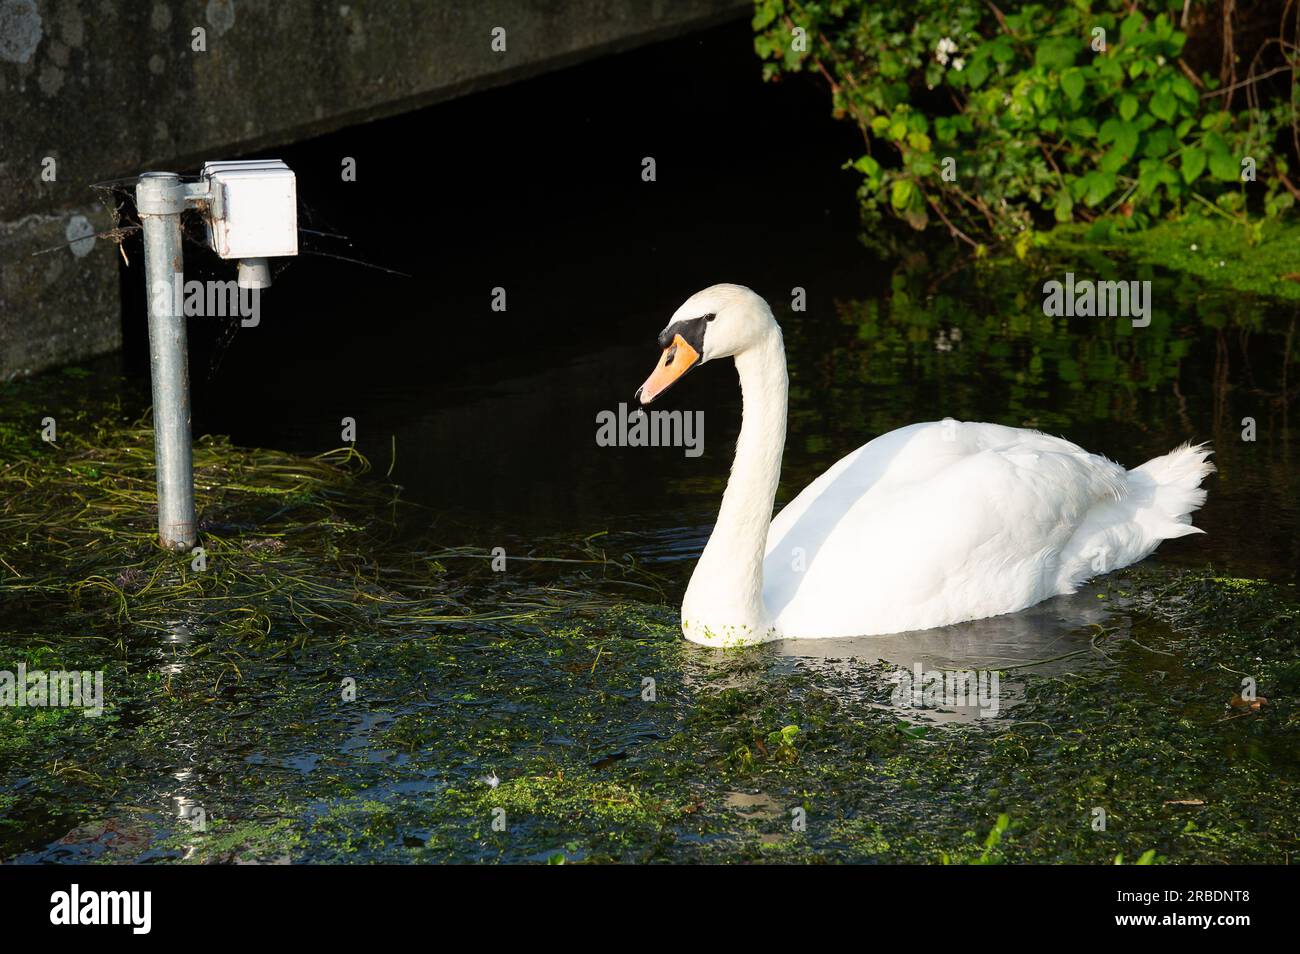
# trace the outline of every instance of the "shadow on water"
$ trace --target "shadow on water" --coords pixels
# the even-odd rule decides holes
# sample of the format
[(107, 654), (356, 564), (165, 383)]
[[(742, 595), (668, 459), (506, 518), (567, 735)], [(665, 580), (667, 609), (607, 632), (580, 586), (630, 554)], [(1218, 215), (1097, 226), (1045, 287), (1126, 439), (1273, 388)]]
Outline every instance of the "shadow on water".
[[(1295, 308), (1213, 293), (1178, 275), (1100, 258), (963, 272), (943, 280), (944, 249), (881, 262), (859, 244), (854, 176), (839, 167), (856, 149), (815, 85), (763, 86), (744, 23), (276, 151), (296, 170), (312, 228), (353, 236), (348, 254), (412, 275), (410, 279), (308, 255), (279, 274), (255, 329), (191, 324), (196, 433), (231, 435), (235, 444), (313, 453), (339, 445), (341, 418), (356, 418), (358, 447), (412, 504), (375, 515), (400, 526), (381, 548), (351, 555), (355, 526), (336, 527), (349, 572), (380, 587), (388, 561), (418, 569), (420, 592), (451, 592), (464, 610), (535, 601), (538, 613), (460, 623), (395, 622), (382, 608), (339, 622), (293, 612), (248, 627), (155, 607), (145, 626), (110, 621), (113, 608), (90, 599), (66, 620), (38, 601), (6, 604), (5, 641), (29, 661), (105, 668), (116, 693), (113, 712), (93, 725), (57, 718), (1, 723), (0, 856), (24, 861), (123, 860), (969, 860), (982, 857), (969, 836), (1005, 811), (1023, 821), (1018, 859), (1106, 861), (1155, 847), (1179, 860), (1280, 859), (1295, 847), (1296, 766), (1282, 758), (1286, 688), (1272, 722), (1223, 712), (1247, 666), (1274, 695), (1293, 678), (1295, 616), (1263, 595), (1295, 583), (1300, 522), (1288, 416), (1293, 399)], [(1024, 612), (906, 636), (790, 643), (722, 654), (681, 642), (675, 607), (715, 515), (739, 424), (739, 391), (728, 367), (709, 367), (669, 394), (663, 408), (705, 411), (705, 449), (596, 446), (596, 414), (627, 402), (656, 359), (654, 337), (687, 294), (716, 281), (746, 282), (769, 297), (785, 331), (791, 377), (789, 434), (778, 505), (865, 440), (908, 423), (952, 417), (1042, 428), (1132, 467), (1185, 441), (1213, 440), (1220, 470), (1197, 522), (1208, 534), (1170, 542), (1140, 574), (1109, 577)], [(1040, 287), (1066, 270), (1154, 281), (1153, 323), (1044, 317)], [(126, 386), (113, 359), (94, 380), (55, 376), (23, 386), (61, 419), (105, 389), (132, 414), (145, 410), (142, 297), (127, 303)], [(1001, 674), (998, 714), (975, 720), (968, 706), (899, 709), (890, 695), (914, 668)], [(1081, 804), (1121, 805), (1125, 826), (1100, 841), (1075, 816)], [(228, 564), (255, 577), (243, 539), (257, 527), (228, 525)], [(191, 277), (226, 277), (215, 263), (187, 249)], [(790, 807), (808, 808), (808, 832), (790, 835)], [(181, 822), (199, 806), (211, 824), (202, 835)], [(342, 156), (357, 158), (358, 181), (338, 181)], [(486, 555), (499, 545), (513, 562), (498, 575)], [(351, 677), (363, 691), (343, 706), (338, 687)], [(656, 157), (658, 182), (639, 179), (645, 155)], [(808, 311), (790, 311), (792, 288), (807, 290)], [(1257, 420), (1257, 441), (1241, 440), (1241, 418)], [(506, 288), (507, 311), (489, 309), (494, 287)], [(411, 149), (430, 130), (445, 149)], [(123, 285), (142, 296), (138, 270)]]

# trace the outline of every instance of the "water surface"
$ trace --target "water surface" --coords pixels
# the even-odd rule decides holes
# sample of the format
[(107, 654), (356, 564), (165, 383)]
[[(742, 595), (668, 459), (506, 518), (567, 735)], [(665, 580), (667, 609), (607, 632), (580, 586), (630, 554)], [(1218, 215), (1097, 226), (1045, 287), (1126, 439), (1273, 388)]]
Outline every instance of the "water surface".
[[(1167, 270), (1045, 254), (1023, 267), (954, 271), (949, 248), (918, 243), (903, 257), (877, 256), (860, 242), (853, 177), (839, 168), (856, 146), (814, 85), (763, 86), (743, 24), (280, 151), (298, 173), (309, 228), (351, 235), (350, 246), (312, 233), (304, 248), (369, 260), (409, 278), (309, 254), (282, 271), (253, 330), (193, 322), (195, 431), (307, 454), (338, 446), (343, 417), (357, 420), (357, 446), (412, 504), (373, 515), (398, 521), (395, 539), (358, 557), (359, 573), (414, 562), (472, 613), (534, 598), (548, 613), (524, 621), (383, 625), (271, 618), (266, 640), (166, 609), (150, 628), (112, 623), (108, 603), (90, 633), (70, 629), (63, 602), (6, 600), (5, 643), (23, 659), (107, 668), (117, 693), (110, 719), (90, 725), (7, 723), (0, 808), (0, 855), (27, 861), (136, 860), (979, 860), (983, 834), (1004, 810), (1016, 819), (1008, 859), (1104, 861), (1154, 848), (1176, 860), (1279, 860), (1295, 847), (1296, 770), (1284, 724), (1296, 623), (1266, 595), (1295, 583), (1299, 523), (1292, 442), (1295, 307), (1216, 293)], [(718, 280), (747, 283), (769, 298), (784, 329), (791, 377), (789, 434), (778, 506), (843, 454), (896, 426), (948, 417), (1041, 428), (1132, 467), (1185, 441), (1213, 441), (1219, 468), (1196, 522), (1207, 534), (1166, 543), (1138, 576), (1110, 577), (1021, 614), (904, 636), (783, 644), (732, 654), (681, 642), (675, 607), (715, 515), (739, 424), (739, 392), (726, 362), (694, 372), (661, 406), (705, 413), (705, 449), (597, 447), (596, 415), (628, 401), (657, 358), (654, 338), (683, 298)], [(143, 413), (142, 308), (129, 309), (127, 356), (95, 364), (92, 379), (53, 374), (5, 391), (61, 418), (110, 398)], [(1044, 317), (1040, 286), (1066, 271), (1153, 281), (1156, 310), (1147, 329), (1122, 320)], [(903, 712), (891, 703), (891, 676), (920, 664), (925, 670), (999, 670), (1004, 703), (990, 720), (960, 709)], [(1242, 671), (1257, 672), (1278, 710), (1254, 720), (1224, 717)], [(1089, 811), (1099, 803), (1124, 820), (1108, 838), (1093, 837)], [(593, 546), (612, 563), (528, 563), (526, 555), (587, 560)], [(484, 554), (499, 545), (517, 562), (493, 575)], [(358, 158), (359, 182), (336, 181), (342, 155)], [(196, 278), (218, 268), (195, 249), (186, 258)], [(202, 834), (182, 823), (194, 805), (213, 821)], [(355, 703), (339, 704), (341, 677), (365, 687)], [(418, 128), (447, 146), (409, 153)], [(798, 806), (814, 821), (795, 835), (787, 817)], [(643, 156), (657, 158), (658, 182), (639, 179)], [(507, 311), (489, 309), (495, 286), (507, 289)], [(506, 811), (508, 831), (492, 830), (492, 809)], [(805, 289), (807, 310), (791, 310), (793, 288)], [(1256, 440), (1242, 440), (1244, 417), (1256, 420)]]

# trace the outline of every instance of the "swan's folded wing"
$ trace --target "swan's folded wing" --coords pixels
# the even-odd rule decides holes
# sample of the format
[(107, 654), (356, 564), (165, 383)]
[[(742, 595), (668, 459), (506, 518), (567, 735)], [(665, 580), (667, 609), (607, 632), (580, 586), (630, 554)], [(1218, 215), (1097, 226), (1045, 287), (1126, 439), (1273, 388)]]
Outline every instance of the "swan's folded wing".
[(765, 565), (765, 600), (786, 631), (838, 634), (903, 631), (1021, 609), (1055, 592), (1059, 555), (1094, 505), (1123, 493), (1123, 469), (1058, 438), (1002, 426), (940, 422), (893, 431), (848, 456), (811, 485), (773, 522)]

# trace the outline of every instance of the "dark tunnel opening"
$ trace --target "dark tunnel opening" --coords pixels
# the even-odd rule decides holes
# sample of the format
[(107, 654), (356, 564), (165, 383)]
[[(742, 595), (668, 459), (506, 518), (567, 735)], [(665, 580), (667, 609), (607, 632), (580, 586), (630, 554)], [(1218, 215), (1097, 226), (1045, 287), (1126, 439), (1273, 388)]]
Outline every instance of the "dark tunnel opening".
[[(735, 23), (255, 155), (284, 159), (297, 174), (301, 254), (273, 264), (278, 278), (261, 299), (260, 324), (247, 329), (228, 319), (189, 319), (194, 434), (228, 433), (236, 442), (309, 452), (339, 446), (342, 417), (357, 420), (357, 447), (385, 472), (397, 447), (393, 476), (416, 499), (454, 509), (567, 523), (564, 514), (617, 514), (631, 496), (651, 494), (680, 461), (613, 448), (588, 475), (563, 462), (590, 459), (597, 411), (629, 401), (657, 355), (655, 338), (681, 300), (720, 280), (749, 284), (775, 302), (788, 301), (792, 286), (814, 286), (822, 300), (875, 287), (870, 258), (858, 242), (857, 176), (841, 166), (862, 147), (855, 131), (831, 118), (827, 92), (816, 81), (764, 83), (746, 23)], [(728, 406), (709, 434), (720, 476), (736, 423), (735, 375), (714, 372), (664, 401), (668, 406)], [(142, 270), (133, 266), (124, 273), (126, 361), (136, 378), (148, 376)], [(186, 279), (233, 279), (234, 266), (192, 241), (186, 245)], [(492, 311), (493, 288), (505, 289), (506, 311)], [(356, 181), (343, 181), (343, 159), (355, 159)], [(656, 181), (642, 181), (645, 157), (654, 158)]]

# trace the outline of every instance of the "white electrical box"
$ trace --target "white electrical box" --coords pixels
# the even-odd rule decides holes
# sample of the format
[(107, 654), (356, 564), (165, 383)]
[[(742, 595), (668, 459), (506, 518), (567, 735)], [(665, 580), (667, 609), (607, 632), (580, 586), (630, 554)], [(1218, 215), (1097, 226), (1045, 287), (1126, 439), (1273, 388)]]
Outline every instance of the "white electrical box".
[(298, 252), (296, 213), (296, 179), (291, 169), (280, 160), (208, 162), (201, 172), (210, 192), (208, 221), (209, 243), (222, 259), (238, 259), (295, 256)]

